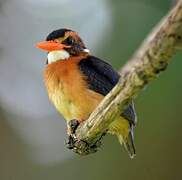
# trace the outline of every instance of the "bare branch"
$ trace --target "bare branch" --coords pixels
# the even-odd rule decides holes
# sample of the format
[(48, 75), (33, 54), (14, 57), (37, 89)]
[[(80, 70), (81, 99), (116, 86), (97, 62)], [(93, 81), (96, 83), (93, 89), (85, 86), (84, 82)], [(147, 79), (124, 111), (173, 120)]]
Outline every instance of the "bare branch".
[[(74, 151), (80, 154), (86, 154), (90, 153), (88, 147), (91, 147), (102, 135), (107, 129), (117, 115), (121, 114), (125, 109), (130, 102), (132, 98), (136, 97), (143, 88), (152, 80), (156, 78), (161, 71), (165, 70), (171, 58), (177, 51), (182, 49), (182, 0), (180, 0), (176, 5), (169, 13), (159, 24), (148, 37), (144, 42), (142, 46), (128, 62), (121, 71), (121, 77), (118, 83), (108, 95), (104, 99), (97, 108), (91, 115), (87, 121), (80, 125), (76, 132), (77, 142), (75, 145)], [(83, 145), (80, 140), (86, 142), (87, 146)]]

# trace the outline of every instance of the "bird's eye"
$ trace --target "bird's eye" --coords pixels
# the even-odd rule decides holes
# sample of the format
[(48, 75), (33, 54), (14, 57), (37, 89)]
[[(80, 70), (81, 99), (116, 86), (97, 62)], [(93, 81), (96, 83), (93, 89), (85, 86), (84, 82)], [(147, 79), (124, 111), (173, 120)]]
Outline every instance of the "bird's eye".
[(64, 44), (69, 45), (73, 45), (74, 43), (74, 39), (73, 39), (70, 37), (69, 37), (63, 41)]

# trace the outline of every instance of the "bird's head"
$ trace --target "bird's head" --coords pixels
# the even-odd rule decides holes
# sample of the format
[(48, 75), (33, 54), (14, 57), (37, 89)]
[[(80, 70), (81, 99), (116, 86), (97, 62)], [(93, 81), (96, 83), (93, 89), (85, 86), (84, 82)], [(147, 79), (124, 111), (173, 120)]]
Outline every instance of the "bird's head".
[(89, 52), (89, 51), (85, 46), (82, 40), (75, 31), (73, 31), (69, 29), (59, 29), (50, 33), (47, 37), (45, 41), (37, 43), (36, 47), (48, 52), (48, 64), (55, 62), (59, 60), (62, 60), (70, 58), (72, 56), (78, 56), (84, 54), (88, 54)]

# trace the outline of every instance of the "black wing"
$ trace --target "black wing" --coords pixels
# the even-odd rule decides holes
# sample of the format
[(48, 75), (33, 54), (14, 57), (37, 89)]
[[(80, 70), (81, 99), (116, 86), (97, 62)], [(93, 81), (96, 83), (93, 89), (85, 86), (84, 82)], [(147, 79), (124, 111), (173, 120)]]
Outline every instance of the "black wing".
[(85, 75), (90, 89), (105, 96), (106, 95), (108, 94), (118, 81), (120, 77), (120, 75), (113, 69), (111, 65), (93, 56), (88, 56), (87, 58), (80, 61), (79, 65), (80, 69), (84, 75)]
[[(81, 71), (86, 78), (88, 84), (90, 89), (105, 96), (106, 95), (108, 94), (117, 83), (120, 77), (119, 73), (113, 69), (111, 65), (105, 62), (100, 59), (93, 56), (88, 56), (87, 58), (83, 59), (79, 62), (79, 66)], [(134, 107), (132, 102), (129, 106), (121, 115), (134, 124), (135, 124), (136, 118)]]

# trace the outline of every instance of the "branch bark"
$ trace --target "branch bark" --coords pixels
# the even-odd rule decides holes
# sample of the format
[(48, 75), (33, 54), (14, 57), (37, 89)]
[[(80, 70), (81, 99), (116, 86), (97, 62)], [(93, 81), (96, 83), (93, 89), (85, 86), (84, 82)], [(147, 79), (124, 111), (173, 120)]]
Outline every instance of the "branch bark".
[[(87, 154), (91, 152), (88, 147), (93, 146), (107, 129), (117, 115), (121, 114), (122, 110), (123, 112), (133, 98), (137, 96), (141, 90), (143, 90), (148, 83), (157, 77), (160, 72), (165, 70), (172, 56), (178, 51), (182, 49), (182, 0), (180, 0), (170, 12), (167, 16), (163, 18), (159, 24), (146, 39), (143, 44), (135, 54), (121, 70), (121, 77), (118, 83), (113, 89), (104, 99), (90, 116), (88, 120), (81, 124), (78, 128), (76, 132), (77, 143), (75, 145), (74, 151), (82, 155)], [(80, 142), (86, 142), (87, 146), (82, 143)]]

